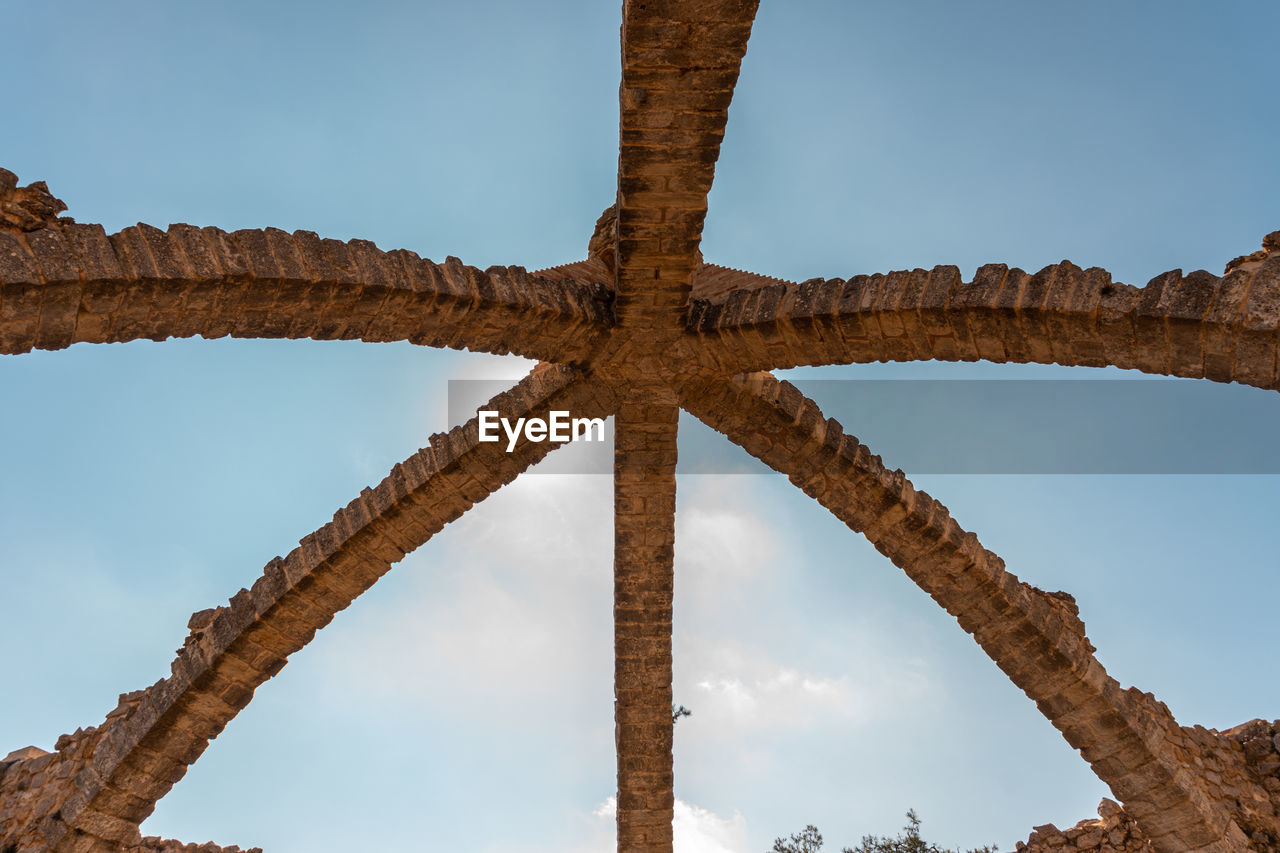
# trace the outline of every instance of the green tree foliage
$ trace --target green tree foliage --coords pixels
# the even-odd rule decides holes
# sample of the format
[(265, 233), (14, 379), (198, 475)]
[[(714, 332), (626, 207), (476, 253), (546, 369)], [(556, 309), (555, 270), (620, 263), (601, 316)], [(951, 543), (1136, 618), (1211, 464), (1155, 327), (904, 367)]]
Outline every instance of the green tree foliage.
[[(908, 822), (901, 835), (895, 838), (864, 836), (859, 846), (854, 848), (844, 847), (841, 853), (957, 853), (957, 851), (924, 841), (919, 835), (920, 820), (914, 810), (909, 810), (906, 814)], [(771, 853), (820, 853), (823, 842), (823, 837), (816, 826), (808, 825), (801, 833), (792, 835), (788, 838), (776, 838)], [(967, 851), (964, 853), (997, 853), (996, 845), (989, 845)]]
[(789, 839), (777, 838), (774, 843), (771, 853), (819, 853), (823, 843), (823, 838), (816, 826), (807, 825), (801, 833), (791, 835)]

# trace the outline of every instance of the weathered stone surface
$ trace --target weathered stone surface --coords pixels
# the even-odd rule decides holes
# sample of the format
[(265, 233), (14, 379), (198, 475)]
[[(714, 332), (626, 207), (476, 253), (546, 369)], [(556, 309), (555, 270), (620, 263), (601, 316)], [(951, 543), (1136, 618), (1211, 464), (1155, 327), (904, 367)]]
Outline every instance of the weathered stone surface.
[(616, 733), (618, 772), (618, 849), (642, 851), (671, 849), (674, 812), (672, 742), (672, 629), (676, 440), (679, 407), (670, 388), (631, 387), (619, 401), (615, 424), (614, 496), (615, 504), (614, 588)]
[(189, 336), (393, 340), (570, 362), (585, 361), (613, 324), (611, 299), (595, 283), (541, 279), (517, 267), (493, 267), (484, 271), (455, 262), (438, 265), (409, 253), (384, 253), (366, 241), (321, 241), (309, 232), (241, 231), (232, 234), (174, 224), (167, 232), (141, 224), (104, 239), (99, 226), (47, 226), (0, 237), (0, 354), (62, 348), (76, 342), (96, 343)]
[[(405, 250), (384, 252), (366, 240), (335, 241), (303, 231), (134, 226), (113, 234), (57, 216), (65, 207), (40, 181), (19, 189), (16, 175), (0, 169), (0, 354), (62, 348), (74, 343), (222, 336), (396, 341), (530, 356), (544, 363), (488, 406), (508, 416), (543, 416), (554, 407), (589, 417), (615, 416), (615, 670), (619, 849), (668, 853), (672, 845), (671, 640), (677, 421), (682, 406), (779, 471), (869, 541), (948, 611), (1125, 803), (1103, 800), (1098, 817), (1065, 830), (1041, 824), (1018, 850), (1227, 851), (1280, 849), (1280, 724), (1256, 720), (1226, 732), (1181, 726), (1154, 696), (1118, 686), (1096, 658), (1074, 597), (1023, 583), (930, 496), (916, 489), (789, 385), (757, 371), (806, 364), (917, 359), (1014, 361), (1128, 367), (1150, 372), (1280, 388), (1280, 231), (1265, 236), (1262, 250), (1229, 263), (1224, 276), (1173, 270), (1137, 289), (1066, 261), (1032, 273), (989, 263), (967, 284), (953, 266), (792, 283), (702, 262), (700, 239), (713, 173), (758, 0), (628, 0), (624, 2), (618, 191), (588, 243), (588, 260), (530, 274), (520, 267), (471, 268), (453, 256), (438, 264)], [(554, 444), (524, 442), (512, 453), (480, 441), (475, 419), (431, 440), (222, 604), (193, 614), (167, 678), (123, 696), (101, 724), (57, 737), (53, 753), (27, 746), (0, 759), (0, 851), (238, 853), (239, 848), (140, 837), (139, 824), (268, 678), (397, 561), (546, 454)]]
[(1259, 266), (1260, 262), (1280, 252), (1280, 231), (1275, 231), (1266, 235), (1262, 241), (1262, 248), (1248, 255), (1235, 258), (1227, 263), (1224, 271), (1224, 275), (1228, 274), (1237, 269), (1251, 270)]
[[(728, 114), (728, 104), (747, 45), (758, 0), (727, 4), (697, 0), (681, 4), (627, 2), (624, 8), (622, 35), (621, 130), (617, 199), (616, 310), (619, 318), (648, 336), (668, 338), (676, 334), (687, 307), (709, 192)], [(682, 30), (686, 35), (670, 41), (661, 37)]]
[[(1141, 289), (1113, 283), (1104, 269), (1082, 269), (1067, 261), (1030, 276), (995, 264), (980, 268), (972, 282), (960, 282), (954, 267), (832, 280), (845, 288), (839, 301), (813, 304), (811, 283), (787, 283), (780, 299), (768, 311), (741, 311), (761, 283), (744, 282), (745, 288), (694, 299), (686, 326), (705, 362), (718, 364), (725, 373), (826, 364), (925, 359), (1052, 363), (1080, 366), (1112, 365), (1157, 374), (1240, 382), (1268, 389), (1280, 388), (1276, 351), (1280, 330), (1280, 250), (1262, 250), (1248, 261), (1229, 265), (1226, 279), (1201, 270), (1185, 275), (1176, 270), (1157, 277)], [(930, 277), (947, 283), (929, 284)]]
[[(1277, 742), (1280, 721), (1254, 720), (1221, 733), (1201, 728), (1182, 728), (1167, 744), (1207, 785), (1211, 798), (1228, 804), (1234, 821), (1248, 842), (1239, 841), (1239, 850), (1280, 851), (1280, 746)], [(1037, 827), (1026, 842), (1018, 842), (1016, 850), (1029, 853), (1070, 850), (1087, 850), (1102, 853), (1130, 853), (1157, 849), (1128, 810), (1112, 800), (1103, 799), (1098, 808), (1099, 819), (1083, 820), (1068, 830), (1057, 830), (1054, 826)]]
[(19, 187), (17, 175), (6, 169), (0, 168), (0, 230), (18, 233), (60, 227), (65, 220), (58, 219), (58, 214), (67, 209), (66, 204), (52, 195), (44, 181), (33, 182), (25, 187)]
[(180, 853), (263, 853), (263, 848), (257, 847), (243, 849), (236, 845), (225, 847), (219, 846), (212, 842), (202, 844), (186, 843), (170, 839), (165, 839), (155, 836), (148, 836), (143, 838), (137, 847), (127, 850), (126, 853)]

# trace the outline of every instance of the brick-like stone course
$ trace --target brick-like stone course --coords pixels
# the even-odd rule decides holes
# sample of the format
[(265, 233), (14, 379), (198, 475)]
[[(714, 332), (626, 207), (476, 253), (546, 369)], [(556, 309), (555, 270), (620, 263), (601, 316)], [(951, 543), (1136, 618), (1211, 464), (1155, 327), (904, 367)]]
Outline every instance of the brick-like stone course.
[[(144, 690), (120, 695), (116, 708), (107, 714), (103, 724), (60, 736), (51, 753), (34, 746), (14, 751), (0, 761), (0, 840), (19, 853), (52, 850), (44, 831), (58, 822), (62, 811), (85, 780), (83, 773), (91, 765), (95, 753), (110, 730), (121, 723), (138, 708), (144, 697)], [(159, 845), (161, 839), (143, 839), (134, 827), (112, 845), (86, 835), (79, 839), (79, 847), (88, 850), (146, 851), (185, 849), (177, 842), (161, 842), (167, 846), (148, 846), (152, 840)], [(225, 848), (230, 853), (240, 848)]]
[(759, 0), (686, 0), (680, 3), (625, 0), (621, 39), (622, 67), (617, 208), (616, 281), (618, 315), (634, 327), (668, 335), (681, 326), (688, 304), (691, 275), (700, 260), (697, 252), (730, 103)]
[(663, 387), (643, 389), (630, 388), (620, 401), (615, 420), (615, 545), (614, 549), (615, 695), (618, 775), (618, 848), (644, 853), (671, 850), (673, 814), (672, 633), (676, 440), (679, 409), (673, 391)]
[(1188, 274), (1175, 270), (1156, 277), (1143, 288), (1112, 282), (1110, 273), (1100, 268), (1083, 269), (1067, 261), (1032, 274), (997, 263), (980, 267), (971, 282), (964, 282), (955, 266), (735, 289), (714, 299), (696, 300), (687, 323), (702, 352), (726, 374), (808, 365), (907, 360), (1030, 362), (1083, 366), (1111, 365), (1158, 374), (1238, 382), (1268, 389), (1280, 388), (1277, 339), (1280, 334), (1280, 231), (1265, 238), (1266, 248), (1218, 277), (1202, 270)]
[[(1240, 850), (1280, 851), (1280, 721), (1254, 720), (1223, 732), (1197, 727), (1182, 729), (1182, 736), (1173, 738), (1172, 748), (1179, 752), (1179, 759), (1194, 767), (1216, 801), (1227, 803), (1237, 824), (1248, 838), (1251, 845)], [(1155, 849), (1127, 809), (1105, 798), (1098, 808), (1099, 818), (1082, 820), (1071, 828), (1061, 830), (1052, 824), (1036, 827), (1026, 842), (1018, 842), (1016, 848), (1021, 853), (1047, 853), (1074, 850), (1098, 851), (1102, 853), (1136, 853)], [(1155, 700), (1145, 693), (1141, 701), (1154, 704)]]
[(403, 250), (383, 252), (370, 242), (321, 239), (312, 232), (271, 229), (228, 232), (179, 224), (164, 230), (141, 224), (108, 236), (101, 226), (70, 223), (27, 232), (0, 230), (0, 354), (64, 348), (76, 342), (98, 343), (176, 337), (300, 338), (399, 341), (576, 363), (585, 359), (613, 323), (610, 291), (603, 282), (552, 281), (534, 276), (519, 267), (473, 268), (452, 257), (440, 265)]

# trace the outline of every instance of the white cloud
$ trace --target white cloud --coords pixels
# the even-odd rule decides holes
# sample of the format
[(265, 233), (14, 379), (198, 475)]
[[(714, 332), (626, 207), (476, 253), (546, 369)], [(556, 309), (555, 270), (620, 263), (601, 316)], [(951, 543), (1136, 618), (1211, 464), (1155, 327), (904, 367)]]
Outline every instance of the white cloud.
[[(416, 406), (414, 420), (424, 437), (436, 432), (442, 432), (474, 415), (474, 410), (496, 394), (514, 385), (528, 374), (538, 362), (517, 356), (476, 353), (436, 352), (432, 364), (434, 379), (424, 387), (426, 392)], [(455, 414), (465, 412), (467, 416), (452, 422), (449, 417), (451, 397)]]
[(343, 678), (380, 695), (385, 703), (405, 705), (439, 696), (442, 685), (464, 705), (487, 707), (486, 699), (562, 694), (567, 702), (581, 697), (592, 681), (602, 681), (596, 688), (607, 691), (611, 672), (611, 520), (610, 484), (607, 478), (540, 476), (521, 478), (484, 501), (395, 569), (395, 595), (375, 589), (367, 606), (356, 607), (346, 640), (335, 648)]
[(821, 729), (834, 724), (864, 726), (893, 718), (899, 709), (937, 697), (940, 686), (925, 660), (905, 656), (889, 647), (870, 630), (856, 632), (866, 640), (849, 642), (860, 654), (844, 658), (839, 669), (825, 673), (786, 662), (750, 643), (736, 638), (687, 637), (675, 651), (678, 662), (676, 697), (695, 710), (687, 728), (701, 737), (734, 739), (748, 732)]
[[(608, 709), (612, 678), (612, 483), (608, 477), (546, 475), (520, 478), (474, 509), (398, 568), (342, 623), (348, 635), (331, 645), (338, 664), (328, 670), (335, 688), (371, 696), (363, 712), (394, 720), (419, 716), (423, 707), (459, 709), (461, 731), (504, 731), (511, 726), (512, 703), (518, 703), (521, 724), (567, 745), (566, 766), (592, 764), (612, 746), (613, 728)], [(926, 665), (895, 646), (871, 616), (854, 614), (837, 626), (803, 620), (770, 632), (794, 574), (773, 570), (795, 554), (785, 528), (763, 510), (766, 490), (744, 478), (683, 478), (678, 547), (674, 700), (693, 708), (694, 715), (677, 726), (677, 759), (692, 796), (728, 775), (763, 780), (787, 765), (800, 737), (807, 743), (841, 744), (858, 732), (889, 724), (904, 704), (930, 702), (937, 688)], [(735, 853), (749, 849), (745, 820), (740, 814), (721, 815), (680, 800), (676, 811), (677, 853)], [(614, 816), (607, 803), (595, 812), (580, 810), (571, 820), (569, 853), (601, 853), (614, 847)]]
[[(736, 810), (731, 817), (722, 817), (709, 810), (677, 798), (674, 807), (673, 836), (674, 853), (746, 853), (749, 849), (746, 821)], [(591, 813), (595, 819), (589, 846), (575, 847), (575, 853), (612, 853), (616, 848), (614, 834), (616, 823), (616, 799), (610, 795)]]
[(745, 819), (736, 810), (731, 818), (723, 818), (706, 809), (677, 799), (675, 803), (674, 828), (674, 853), (744, 853), (748, 848), (747, 832)]
[(677, 560), (679, 566), (717, 584), (732, 578), (749, 579), (758, 576), (763, 568), (777, 563), (780, 552), (775, 526), (764, 510), (765, 502), (753, 486), (751, 476), (726, 475), (718, 477), (702, 476), (681, 479), (680, 513), (677, 519)]
[(725, 641), (713, 644), (694, 639), (681, 650), (688, 661), (684, 686), (693, 698), (691, 702), (702, 716), (738, 729), (806, 727), (823, 718), (853, 716), (864, 708), (855, 686), (847, 675), (829, 676), (805, 672), (795, 667), (780, 663), (761, 651), (748, 648), (734, 641)]
[[(785, 631), (773, 630), (787, 590), (785, 522), (750, 476), (688, 478), (677, 530), (676, 698), (696, 711), (687, 731), (699, 737), (737, 737), (748, 731), (805, 729), (836, 721), (864, 723), (875, 718), (884, 697), (892, 695), (897, 702), (914, 700), (930, 689), (923, 662), (903, 660), (903, 654), (887, 647), (873, 626), (854, 617), (845, 624), (826, 628), (799, 620)], [(833, 644), (877, 652), (854, 657), (830, 650)], [(821, 644), (826, 653), (812, 653)]]
[(454, 415), (447, 418), (449, 428), (474, 416), (476, 409), (482, 407), (489, 399), (513, 386), (527, 375), (538, 362), (517, 356), (505, 356), (477, 353), (468, 357), (450, 372), (447, 383), (441, 383), (441, 390), (447, 397), (448, 406), (441, 414), (439, 422), (433, 428), (438, 431), (444, 429), (445, 415)]
[(675, 616), (678, 646), (688, 626), (696, 626), (696, 630), (710, 634), (724, 633), (754, 618), (760, 600), (773, 599), (773, 592), (786, 578), (774, 570), (783, 563), (780, 527), (768, 516), (768, 505), (753, 477), (740, 475), (684, 477), (679, 481), (679, 513), (677, 517), (675, 566), (676, 586)]

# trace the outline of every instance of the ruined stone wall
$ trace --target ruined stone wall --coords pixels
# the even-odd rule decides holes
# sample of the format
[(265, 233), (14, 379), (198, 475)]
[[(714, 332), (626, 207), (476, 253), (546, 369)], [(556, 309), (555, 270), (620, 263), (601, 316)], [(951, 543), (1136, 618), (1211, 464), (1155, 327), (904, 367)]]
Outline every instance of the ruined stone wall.
[[(0, 763), (0, 838), (8, 842), (1, 850), (5, 853), (34, 853), (47, 850), (46, 844), (30, 821), (33, 815), (57, 815), (63, 805), (75, 792), (78, 773), (91, 764), (96, 749), (114, 724), (128, 716), (141, 703), (145, 690), (120, 695), (117, 707), (108, 714), (103, 724), (60, 736), (52, 753), (31, 746), (9, 753)], [(211, 842), (195, 844), (148, 835), (135, 844), (125, 844), (119, 848), (122, 853), (263, 853), (262, 848), (243, 849), (236, 845), (224, 847)]]
[(207, 842), (203, 844), (185, 843), (170, 839), (163, 839), (153, 836), (143, 838), (141, 845), (136, 849), (137, 853), (263, 853), (262, 848), (256, 847), (245, 850), (235, 845), (227, 847), (222, 847), (212, 842)]
[(1113, 851), (1117, 853), (1147, 853), (1153, 849), (1132, 818), (1125, 814), (1120, 806), (1112, 800), (1104, 798), (1098, 808), (1099, 819), (1084, 819), (1069, 829), (1059, 830), (1053, 823), (1036, 827), (1026, 842), (1017, 842), (1016, 853), (1042, 853), (1046, 851), (1057, 851), (1061, 853), (1072, 850), (1095, 851)]
[[(1181, 738), (1171, 738), (1170, 746), (1202, 779), (1214, 798), (1230, 807), (1235, 821), (1248, 836), (1255, 851), (1280, 851), (1280, 721), (1254, 720), (1221, 733), (1199, 726), (1181, 728)], [(1016, 843), (1017, 853), (1062, 853), (1073, 850), (1094, 851), (1101, 853), (1145, 853), (1154, 849), (1132, 818), (1114, 801), (1104, 798), (1098, 808), (1098, 818), (1082, 820), (1069, 829), (1059, 829), (1053, 824), (1037, 826), (1026, 841)], [(1149, 694), (1139, 694), (1142, 701), (1162, 708)]]
[(143, 696), (142, 690), (120, 695), (117, 707), (108, 714), (103, 724), (60, 736), (52, 753), (31, 746), (9, 753), (0, 763), (0, 838), (9, 843), (3, 853), (23, 853), (45, 849), (38, 828), (32, 824), (32, 816), (51, 816), (59, 814), (63, 806), (76, 790), (78, 774), (91, 765), (95, 751), (113, 725), (124, 718), (137, 707)]

